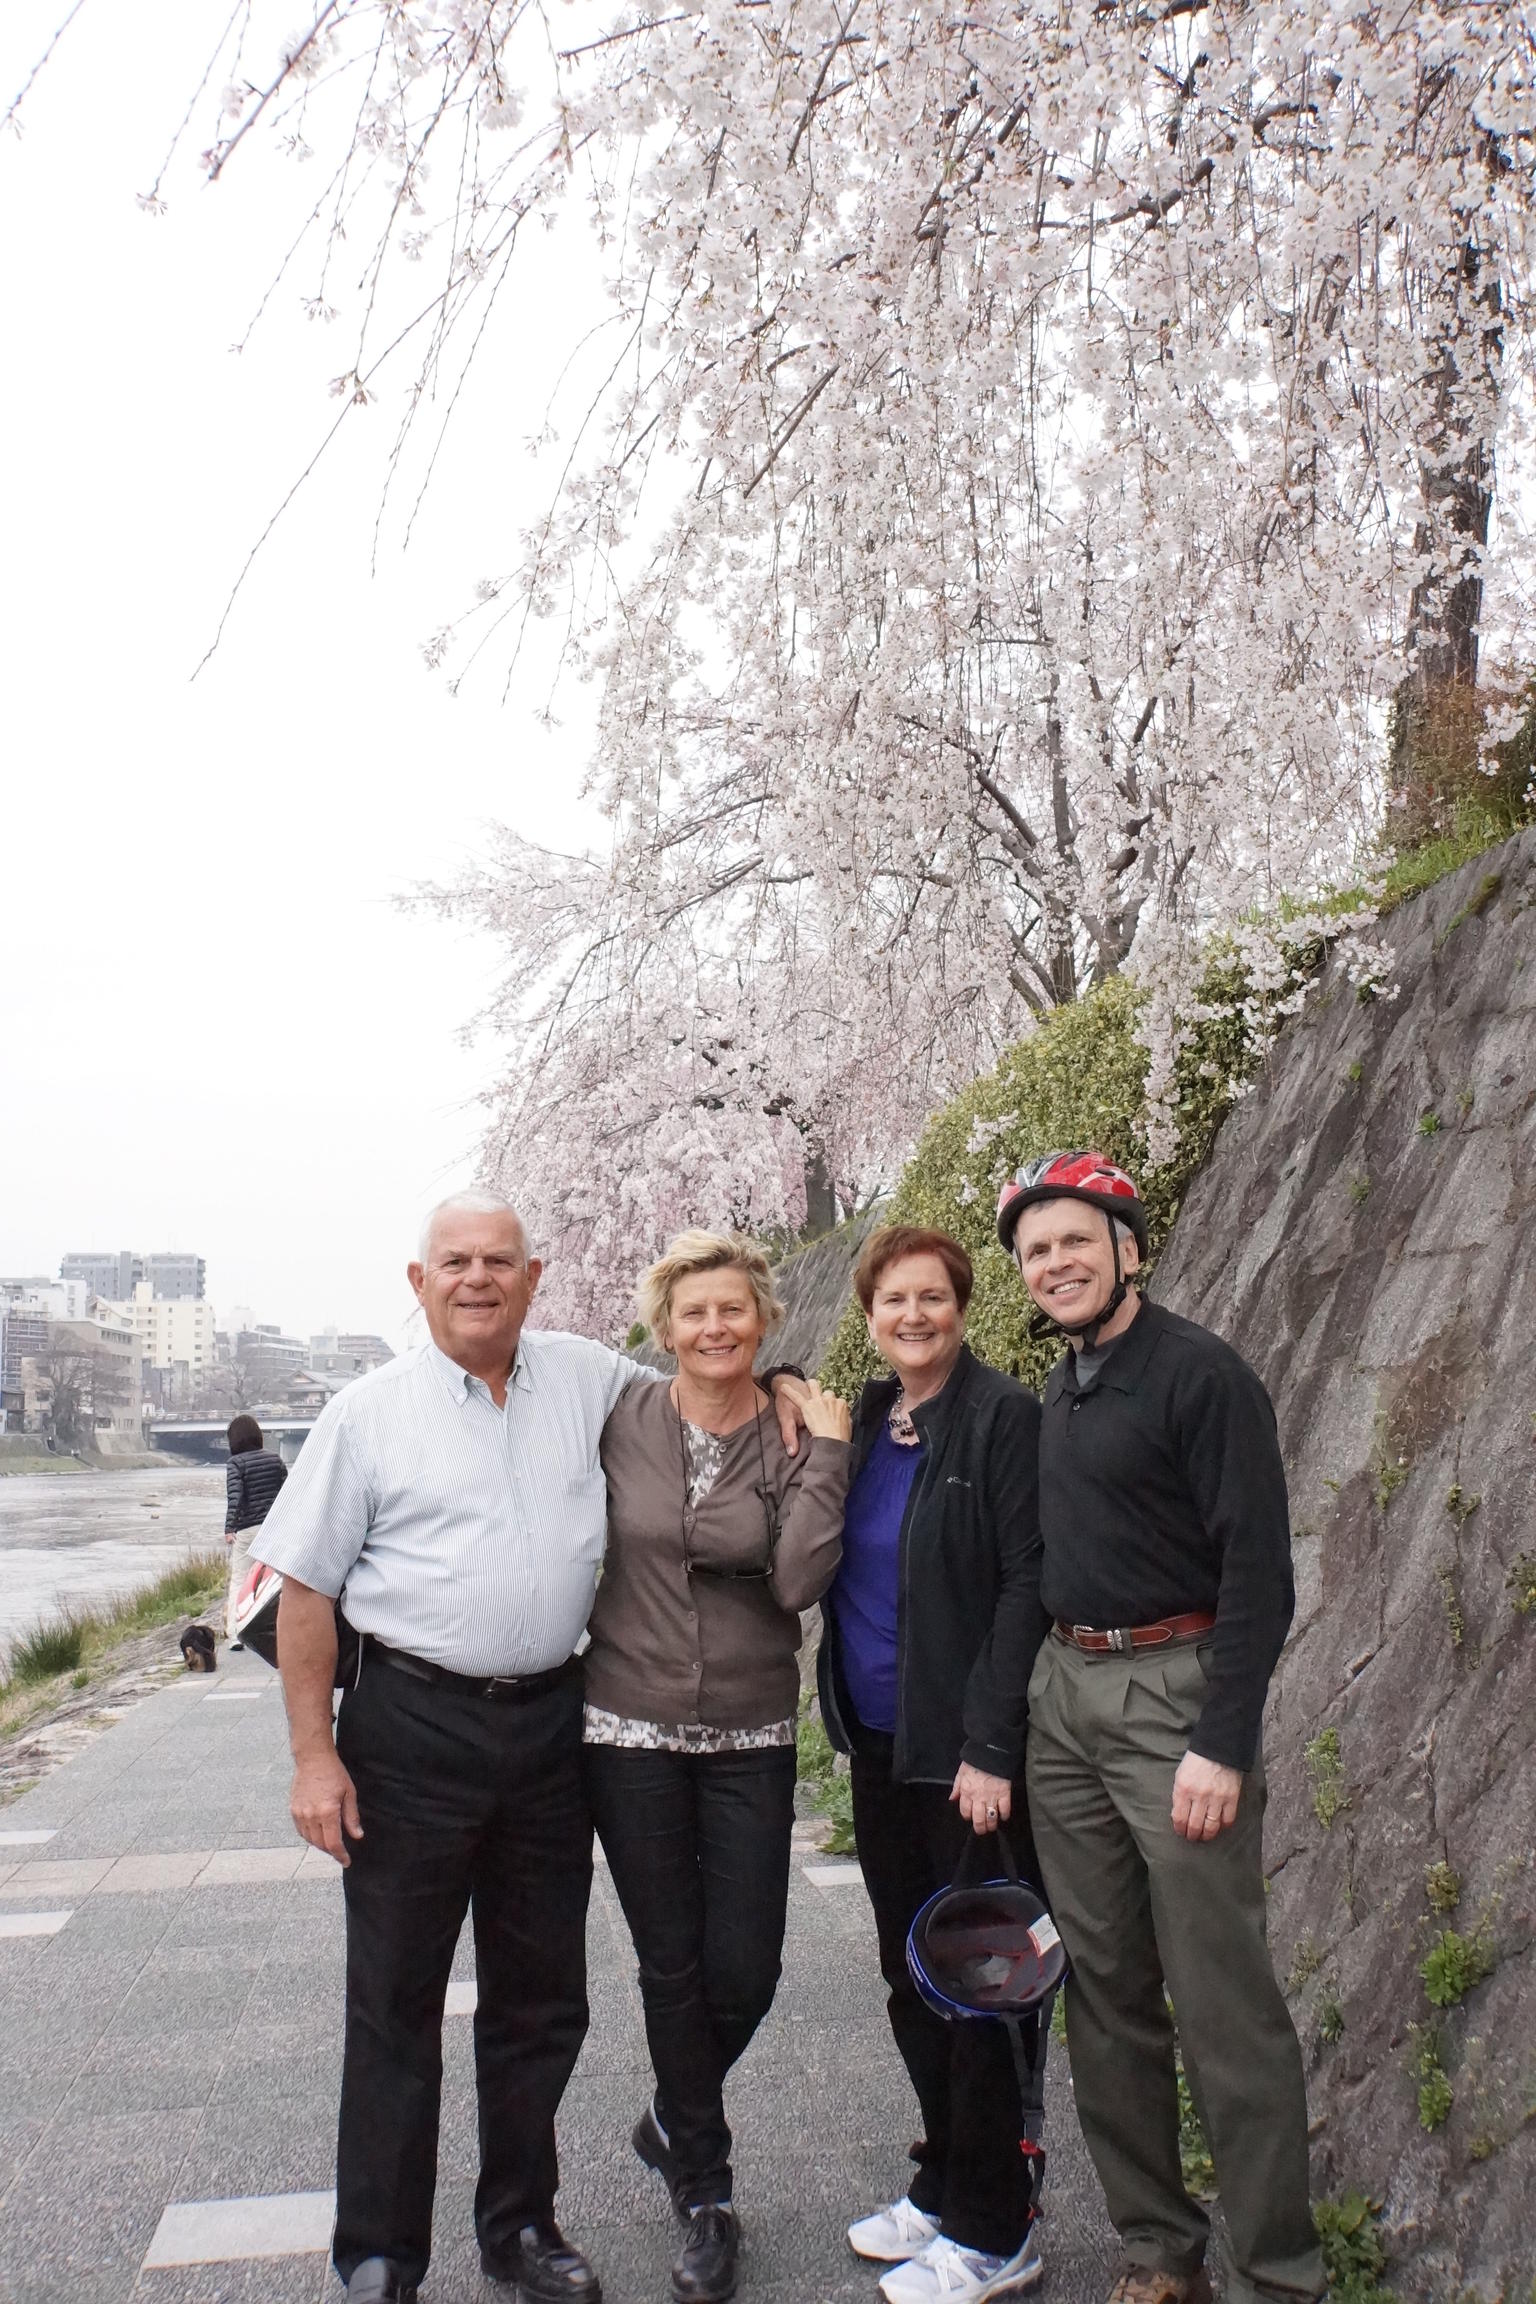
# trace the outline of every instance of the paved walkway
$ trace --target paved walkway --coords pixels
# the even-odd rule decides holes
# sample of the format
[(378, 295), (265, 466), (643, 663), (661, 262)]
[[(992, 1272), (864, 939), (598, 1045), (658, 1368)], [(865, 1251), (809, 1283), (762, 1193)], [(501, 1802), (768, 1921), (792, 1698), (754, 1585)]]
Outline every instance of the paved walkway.
[[(294, 1841), (287, 1818), (287, 1746), (275, 1677), (252, 1658), (231, 1658), (210, 1683), (189, 1678), (147, 1698), (0, 1816), (0, 2300), (14, 2304), (304, 2304), (341, 2297), (326, 2268), (343, 1982), (342, 1904), (336, 1867)], [(904, 2188), (915, 2107), (885, 2026), (869, 1908), (857, 1871), (797, 1846), (783, 1984), (773, 2013), (732, 2081), (739, 2203), (747, 2237), (742, 2304), (877, 2304), (874, 2272), (851, 2259), (842, 2236), (848, 2217)], [(606, 1875), (598, 1869), (590, 1929), (592, 2029), (561, 2114), (561, 2220), (599, 2265), (608, 2304), (665, 2304), (676, 2231), (662, 2189), (627, 2146), (649, 2077), (631, 1949)], [(470, 2030), (474, 1958), (466, 1936), (449, 2005), (436, 2252), (423, 2304), (491, 2304), (471, 2238), (475, 2152)], [(1052, 2070), (1050, 2210), (1043, 2233), (1052, 2304), (1092, 2304), (1104, 2295), (1111, 2240), (1076, 2129), (1063, 2056)]]

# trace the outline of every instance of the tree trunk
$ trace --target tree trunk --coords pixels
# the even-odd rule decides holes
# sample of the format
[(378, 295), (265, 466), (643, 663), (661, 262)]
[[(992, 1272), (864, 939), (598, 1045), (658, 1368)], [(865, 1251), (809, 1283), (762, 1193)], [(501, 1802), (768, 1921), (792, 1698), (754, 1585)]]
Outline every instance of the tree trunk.
[(820, 1147), (813, 1145), (807, 1149), (804, 1166), (806, 1212), (802, 1238), (812, 1239), (834, 1228), (838, 1219), (836, 1196), (824, 1154)]
[[(1487, 545), (1494, 487), (1493, 441), (1501, 383), (1504, 299), (1493, 253), (1473, 235), (1455, 251), (1428, 296), (1441, 318), (1430, 340), (1424, 378), (1427, 416), (1419, 468), (1422, 510), (1415, 537), (1416, 550), (1431, 561), (1411, 595), (1406, 669), (1393, 700), (1389, 761), (1391, 788), (1409, 807), (1409, 830), (1421, 833), (1454, 784), (1476, 765), (1479, 634), (1483, 594), (1482, 559)], [(1490, 174), (1499, 161), (1491, 138), (1479, 156)]]

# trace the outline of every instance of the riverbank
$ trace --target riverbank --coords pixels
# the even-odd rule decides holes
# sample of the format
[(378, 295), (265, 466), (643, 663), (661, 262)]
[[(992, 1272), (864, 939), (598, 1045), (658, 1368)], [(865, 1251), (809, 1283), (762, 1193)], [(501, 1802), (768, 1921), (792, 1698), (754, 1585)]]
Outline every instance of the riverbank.
[(178, 1644), (181, 1629), (191, 1621), (212, 1621), (219, 1630), (226, 1584), (224, 1557), (210, 1552), (193, 1556), (143, 1590), (92, 1610), (63, 1610), (13, 1640), (8, 1667), (0, 1681), (0, 1806), (36, 1782), (50, 1767), (71, 1756), (95, 1729), (120, 1717), (123, 1709), (168, 1677), (185, 1671)]
[(0, 1477), (43, 1475), (71, 1475), (89, 1472), (123, 1472), (181, 1468), (185, 1461), (162, 1451), (150, 1450), (124, 1454), (89, 1451), (79, 1454), (50, 1453), (37, 1449), (29, 1435), (0, 1435)]

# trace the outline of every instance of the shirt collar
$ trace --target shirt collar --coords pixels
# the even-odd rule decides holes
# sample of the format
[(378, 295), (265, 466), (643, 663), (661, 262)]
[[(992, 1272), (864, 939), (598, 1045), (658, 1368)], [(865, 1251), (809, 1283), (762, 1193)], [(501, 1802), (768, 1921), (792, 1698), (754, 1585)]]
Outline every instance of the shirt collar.
[[(1157, 1308), (1143, 1295), (1139, 1311), (1130, 1328), (1112, 1342), (1107, 1357), (1094, 1378), (1094, 1386), (1113, 1388), (1129, 1395), (1137, 1390), (1155, 1345), (1162, 1318)], [(1044, 1390), (1047, 1403), (1054, 1405), (1068, 1390), (1068, 1371), (1075, 1359), (1071, 1346), (1052, 1370)]]
[[(456, 1402), (461, 1404), (471, 1393), (472, 1385), (488, 1390), (466, 1370), (445, 1353), (429, 1337), (425, 1348), (429, 1363), (434, 1366), (439, 1379), (445, 1384)], [(533, 1390), (529, 1366), (529, 1339), (521, 1338), (508, 1388), (526, 1392)]]

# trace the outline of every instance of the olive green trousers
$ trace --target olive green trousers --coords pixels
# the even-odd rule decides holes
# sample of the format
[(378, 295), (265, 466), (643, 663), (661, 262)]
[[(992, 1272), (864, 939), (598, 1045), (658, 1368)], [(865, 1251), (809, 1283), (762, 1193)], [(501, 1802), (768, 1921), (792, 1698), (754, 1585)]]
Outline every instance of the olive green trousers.
[(1203, 2262), (1210, 2224), (1181, 2177), (1173, 2005), (1188, 2081), (1209, 2142), (1231, 2249), (1227, 2304), (1319, 2297), (1326, 2285), (1309, 2210), (1306, 2090), (1298, 2041), (1267, 1950), (1261, 1840), (1265, 1790), (1261, 1757), (1245, 1780), (1236, 1822), (1211, 1842), (1189, 1843), (1171, 1829), (1172, 1781), (1205, 1698), (1205, 1675), (1194, 1644), (1128, 1656), (1089, 1656), (1052, 1636), (1045, 1641), (1030, 1682), (1027, 1781), (1030, 1814), (1050, 1907), (1072, 1963), (1065, 2008), (1077, 2115), (1128, 2260), (1183, 2275)]

